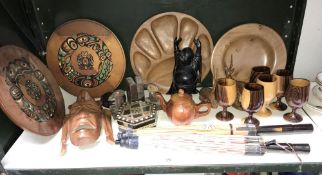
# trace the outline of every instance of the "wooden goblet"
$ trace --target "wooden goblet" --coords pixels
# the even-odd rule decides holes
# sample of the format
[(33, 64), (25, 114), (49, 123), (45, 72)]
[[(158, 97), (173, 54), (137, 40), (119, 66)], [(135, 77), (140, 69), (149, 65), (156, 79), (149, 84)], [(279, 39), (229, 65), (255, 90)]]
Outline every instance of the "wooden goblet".
[(253, 117), (253, 113), (254, 113), (260, 109), (263, 104), (264, 100), (264, 88), (262, 85), (254, 83), (248, 83), (244, 86), (242, 94), (241, 99), (242, 108), (248, 113), (248, 117), (245, 118), (244, 123), (247, 124), (253, 124), (257, 127), (258, 127), (260, 123), (259, 120)]
[(292, 73), (288, 70), (284, 69), (280, 69), (272, 76), (276, 77), (277, 86), (277, 90), (276, 94), (277, 100), (274, 102), (270, 104), (270, 108), (274, 110), (283, 111), (284, 111), (287, 109), (287, 105), (281, 101), (282, 97), (284, 97), (285, 93), (286, 90), (289, 84), (290, 80), (294, 79)]
[(269, 74), (261, 74), (258, 78), (256, 82), (264, 87), (264, 103), (262, 107), (256, 114), (256, 115), (261, 116), (268, 116), (272, 115), (272, 114), (271, 110), (267, 108), (268, 104), (276, 97), (276, 78), (273, 76)]
[(230, 112), (227, 111), (227, 108), (233, 104), (236, 98), (236, 81), (232, 79), (228, 78), (221, 78), (217, 80), (217, 81), (215, 89), (215, 96), (217, 101), (219, 105), (223, 107), (223, 111), (221, 111), (216, 114), (216, 118), (219, 120), (224, 121), (229, 121), (233, 119), (234, 117), (234, 115)]
[(301, 122), (303, 119), (301, 115), (297, 113), (296, 112), (297, 109), (303, 107), (303, 106), (308, 100), (310, 88), (310, 81), (305, 79), (294, 79), (292, 80), (291, 80), (288, 88), (285, 95), (286, 101), (288, 105), (292, 108), (292, 112), (284, 114), (283, 117), (285, 120), (296, 123), (299, 122)]
[(270, 74), (270, 68), (266, 66), (257, 66), (253, 67), (251, 71), (250, 78), (249, 82), (252, 83), (256, 83), (258, 77), (262, 74)]

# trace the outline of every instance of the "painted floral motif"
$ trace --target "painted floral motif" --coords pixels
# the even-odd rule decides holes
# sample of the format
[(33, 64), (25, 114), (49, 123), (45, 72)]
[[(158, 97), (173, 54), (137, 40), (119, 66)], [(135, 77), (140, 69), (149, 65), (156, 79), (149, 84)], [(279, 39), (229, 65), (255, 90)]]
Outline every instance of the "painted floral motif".
[(82, 52), (80, 52), (82, 53), (77, 56), (77, 61), (78, 65), (81, 70), (93, 70), (93, 56), (89, 53), (86, 51)]
[[(67, 77), (69, 81), (80, 87), (91, 88), (98, 86), (104, 82), (108, 79), (113, 66), (111, 57), (112, 55), (107, 46), (101, 39), (96, 36), (85, 33), (79, 33), (75, 36), (72, 36), (67, 38), (62, 44), (58, 52), (59, 66), (63, 74)], [(77, 70), (72, 63), (73, 54), (79, 54), (76, 56), (78, 69), (83, 70), (94, 70), (94, 57), (99, 57), (99, 62), (97, 72), (93, 74), (88, 75), (84, 75)], [(84, 50), (84, 48), (88, 50), (88, 48), (93, 50), (97, 55), (93, 55), (86, 51), (78, 51), (80, 50)]]

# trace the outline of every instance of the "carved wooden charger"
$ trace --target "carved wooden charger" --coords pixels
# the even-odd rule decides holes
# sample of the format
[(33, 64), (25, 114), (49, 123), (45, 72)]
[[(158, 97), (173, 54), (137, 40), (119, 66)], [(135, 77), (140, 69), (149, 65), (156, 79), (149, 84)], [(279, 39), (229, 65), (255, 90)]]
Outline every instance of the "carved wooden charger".
[(107, 92), (112, 91), (117, 88), (123, 77), (125, 70), (126, 63), (123, 49), (117, 37), (108, 28), (97, 22), (85, 19), (79, 19), (66, 22), (55, 30), (48, 41), (47, 50), (47, 64), (55, 76), (60, 86), (68, 92), (76, 96), (82, 90), (87, 90), (92, 97), (98, 97)]
[(282, 39), (274, 30), (264, 25), (252, 23), (248, 24), (244, 24), (236, 27), (230, 30), (221, 37), (216, 44), (213, 51), (211, 58), (211, 70), (214, 77), (219, 78), (225, 77), (224, 67), (229, 67), (230, 65), (231, 57), (233, 60), (233, 64), (234, 72), (231, 77), (237, 81), (248, 82), (249, 80), (252, 67), (257, 66), (264, 65), (270, 67), (272, 73), (276, 72), (277, 69), (284, 69), (286, 64), (287, 58), (287, 53), (286, 48)]
[(26, 129), (40, 135), (52, 135), (59, 131), (63, 123), (63, 119), (65, 114), (64, 103), (62, 94), (52, 74), (43, 63), (39, 61), (39, 59), (29, 52), (21, 48), (14, 46), (5, 46), (0, 48), (0, 104), (2, 109), (6, 114), (15, 124), (23, 129)]
[(171, 85), (174, 65), (174, 53), (173, 42), (175, 37), (181, 37), (180, 49), (187, 47), (195, 47), (193, 42), (196, 37), (200, 39), (202, 46), (202, 79), (204, 79), (210, 70), (210, 60), (213, 44), (210, 34), (203, 24), (199, 21), (191, 16), (182, 13), (174, 12), (168, 12), (166, 13), (158, 14), (145, 21), (136, 32), (131, 44), (130, 55), (131, 65), (133, 70), (136, 75), (140, 75), (145, 84), (151, 83), (155, 85), (159, 88), (159, 91), (164, 93), (168, 91)]

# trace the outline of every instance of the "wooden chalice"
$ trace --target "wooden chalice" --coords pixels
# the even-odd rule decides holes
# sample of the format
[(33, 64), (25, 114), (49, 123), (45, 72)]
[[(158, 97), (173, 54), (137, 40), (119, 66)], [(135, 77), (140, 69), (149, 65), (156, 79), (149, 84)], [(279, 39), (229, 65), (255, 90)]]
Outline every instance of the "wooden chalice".
[(297, 109), (303, 107), (304, 104), (308, 101), (310, 88), (310, 81), (305, 79), (294, 79), (292, 80), (291, 80), (288, 88), (285, 95), (286, 101), (288, 105), (292, 108), (292, 112), (284, 114), (283, 117), (285, 120), (296, 123), (299, 122), (301, 122), (303, 119), (301, 115), (297, 113), (296, 112)]
[(233, 119), (235, 117), (234, 116), (231, 112), (227, 111), (227, 108), (232, 105), (235, 101), (237, 92), (236, 89), (236, 81), (232, 79), (228, 78), (221, 78), (217, 80), (217, 81), (215, 89), (215, 97), (219, 105), (223, 107), (223, 111), (221, 111), (216, 114), (216, 118), (219, 120), (224, 121), (229, 121)]
[(249, 82), (252, 83), (256, 83), (258, 77), (262, 74), (270, 74), (270, 68), (266, 66), (257, 66), (253, 67), (251, 71), (250, 78)]
[(257, 83), (263, 86), (264, 88), (264, 103), (262, 107), (256, 114), (256, 115), (266, 117), (272, 115), (272, 114), (271, 110), (267, 108), (270, 103), (276, 96), (276, 78), (273, 76), (269, 74), (261, 74), (257, 79)]
[(262, 85), (255, 83), (246, 83), (243, 89), (241, 99), (242, 108), (248, 113), (248, 117), (245, 118), (244, 123), (247, 124), (252, 124), (258, 127), (260, 123), (259, 120), (253, 117), (253, 113), (257, 112), (262, 106), (264, 101), (264, 88)]
[(288, 70), (284, 69), (280, 69), (272, 76), (276, 77), (277, 89), (276, 95), (277, 99), (276, 101), (270, 104), (270, 108), (274, 110), (283, 111), (284, 111), (287, 109), (287, 105), (281, 101), (282, 97), (284, 97), (285, 93), (286, 90), (289, 84), (290, 80), (294, 79), (292, 73)]

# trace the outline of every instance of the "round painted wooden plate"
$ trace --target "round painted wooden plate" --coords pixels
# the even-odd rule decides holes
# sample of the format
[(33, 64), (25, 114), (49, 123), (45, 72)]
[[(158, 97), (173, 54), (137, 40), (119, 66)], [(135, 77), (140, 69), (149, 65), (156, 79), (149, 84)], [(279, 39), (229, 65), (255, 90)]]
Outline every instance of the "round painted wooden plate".
[(51, 135), (57, 133), (62, 126), (65, 113), (63, 96), (54, 77), (45, 65), (35, 56), (28, 51), (15, 46), (4, 46), (0, 48), (0, 104), (2, 109), (11, 120), (19, 127), (41, 135)]
[(83, 19), (79, 19), (75, 20), (69, 21), (60, 26), (54, 31), (49, 40), (47, 46), (47, 64), (49, 68), (55, 76), (58, 83), (61, 87), (71, 94), (77, 96), (81, 90), (87, 90), (92, 97), (99, 97), (105, 93), (112, 91), (118, 87), (124, 75), (126, 64), (125, 55), (121, 44), (113, 32), (100, 23), (91, 20)]
[(279, 34), (272, 29), (264, 25), (252, 23), (248, 24), (244, 24), (233, 28), (226, 33), (220, 38), (216, 44), (212, 53), (211, 60), (211, 70), (213, 75), (216, 79), (219, 78), (225, 77), (225, 73), (224, 68), (229, 66), (232, 57), (233, 61), (234, 72), (232, 76), (235, 80), (244, 82), (248, 82), (250, 75), (252, 67), (256, 66), (263, 65), (270, 67), (272, 73), (276, 72), (277, 69), (284, 69), (286, 64), (287, 58), (287, 53), (286, 48), (282, 39)]
[(183, 13), (173, 12), (166, 12), (153, 16), (143, 23), (136, 32), (132, 40), (130, 54), (131, 65), (135, 74), (140, 76), (145, 84), (153, 84), (158, 87), (160, 92), (164, 93), (168, 91), (172, 83), (174, 63), (174, 53), (173, 42), (175, 37), (181, 37), (180, 49), (187, 47), (195, 48), (193, 41), (198, 37), (202, 45), (202, 79), (204, 79), (210, 70), (210, 59), (213, 46), (212, 38), (208, 31), (202, 23), (193, 17)]

